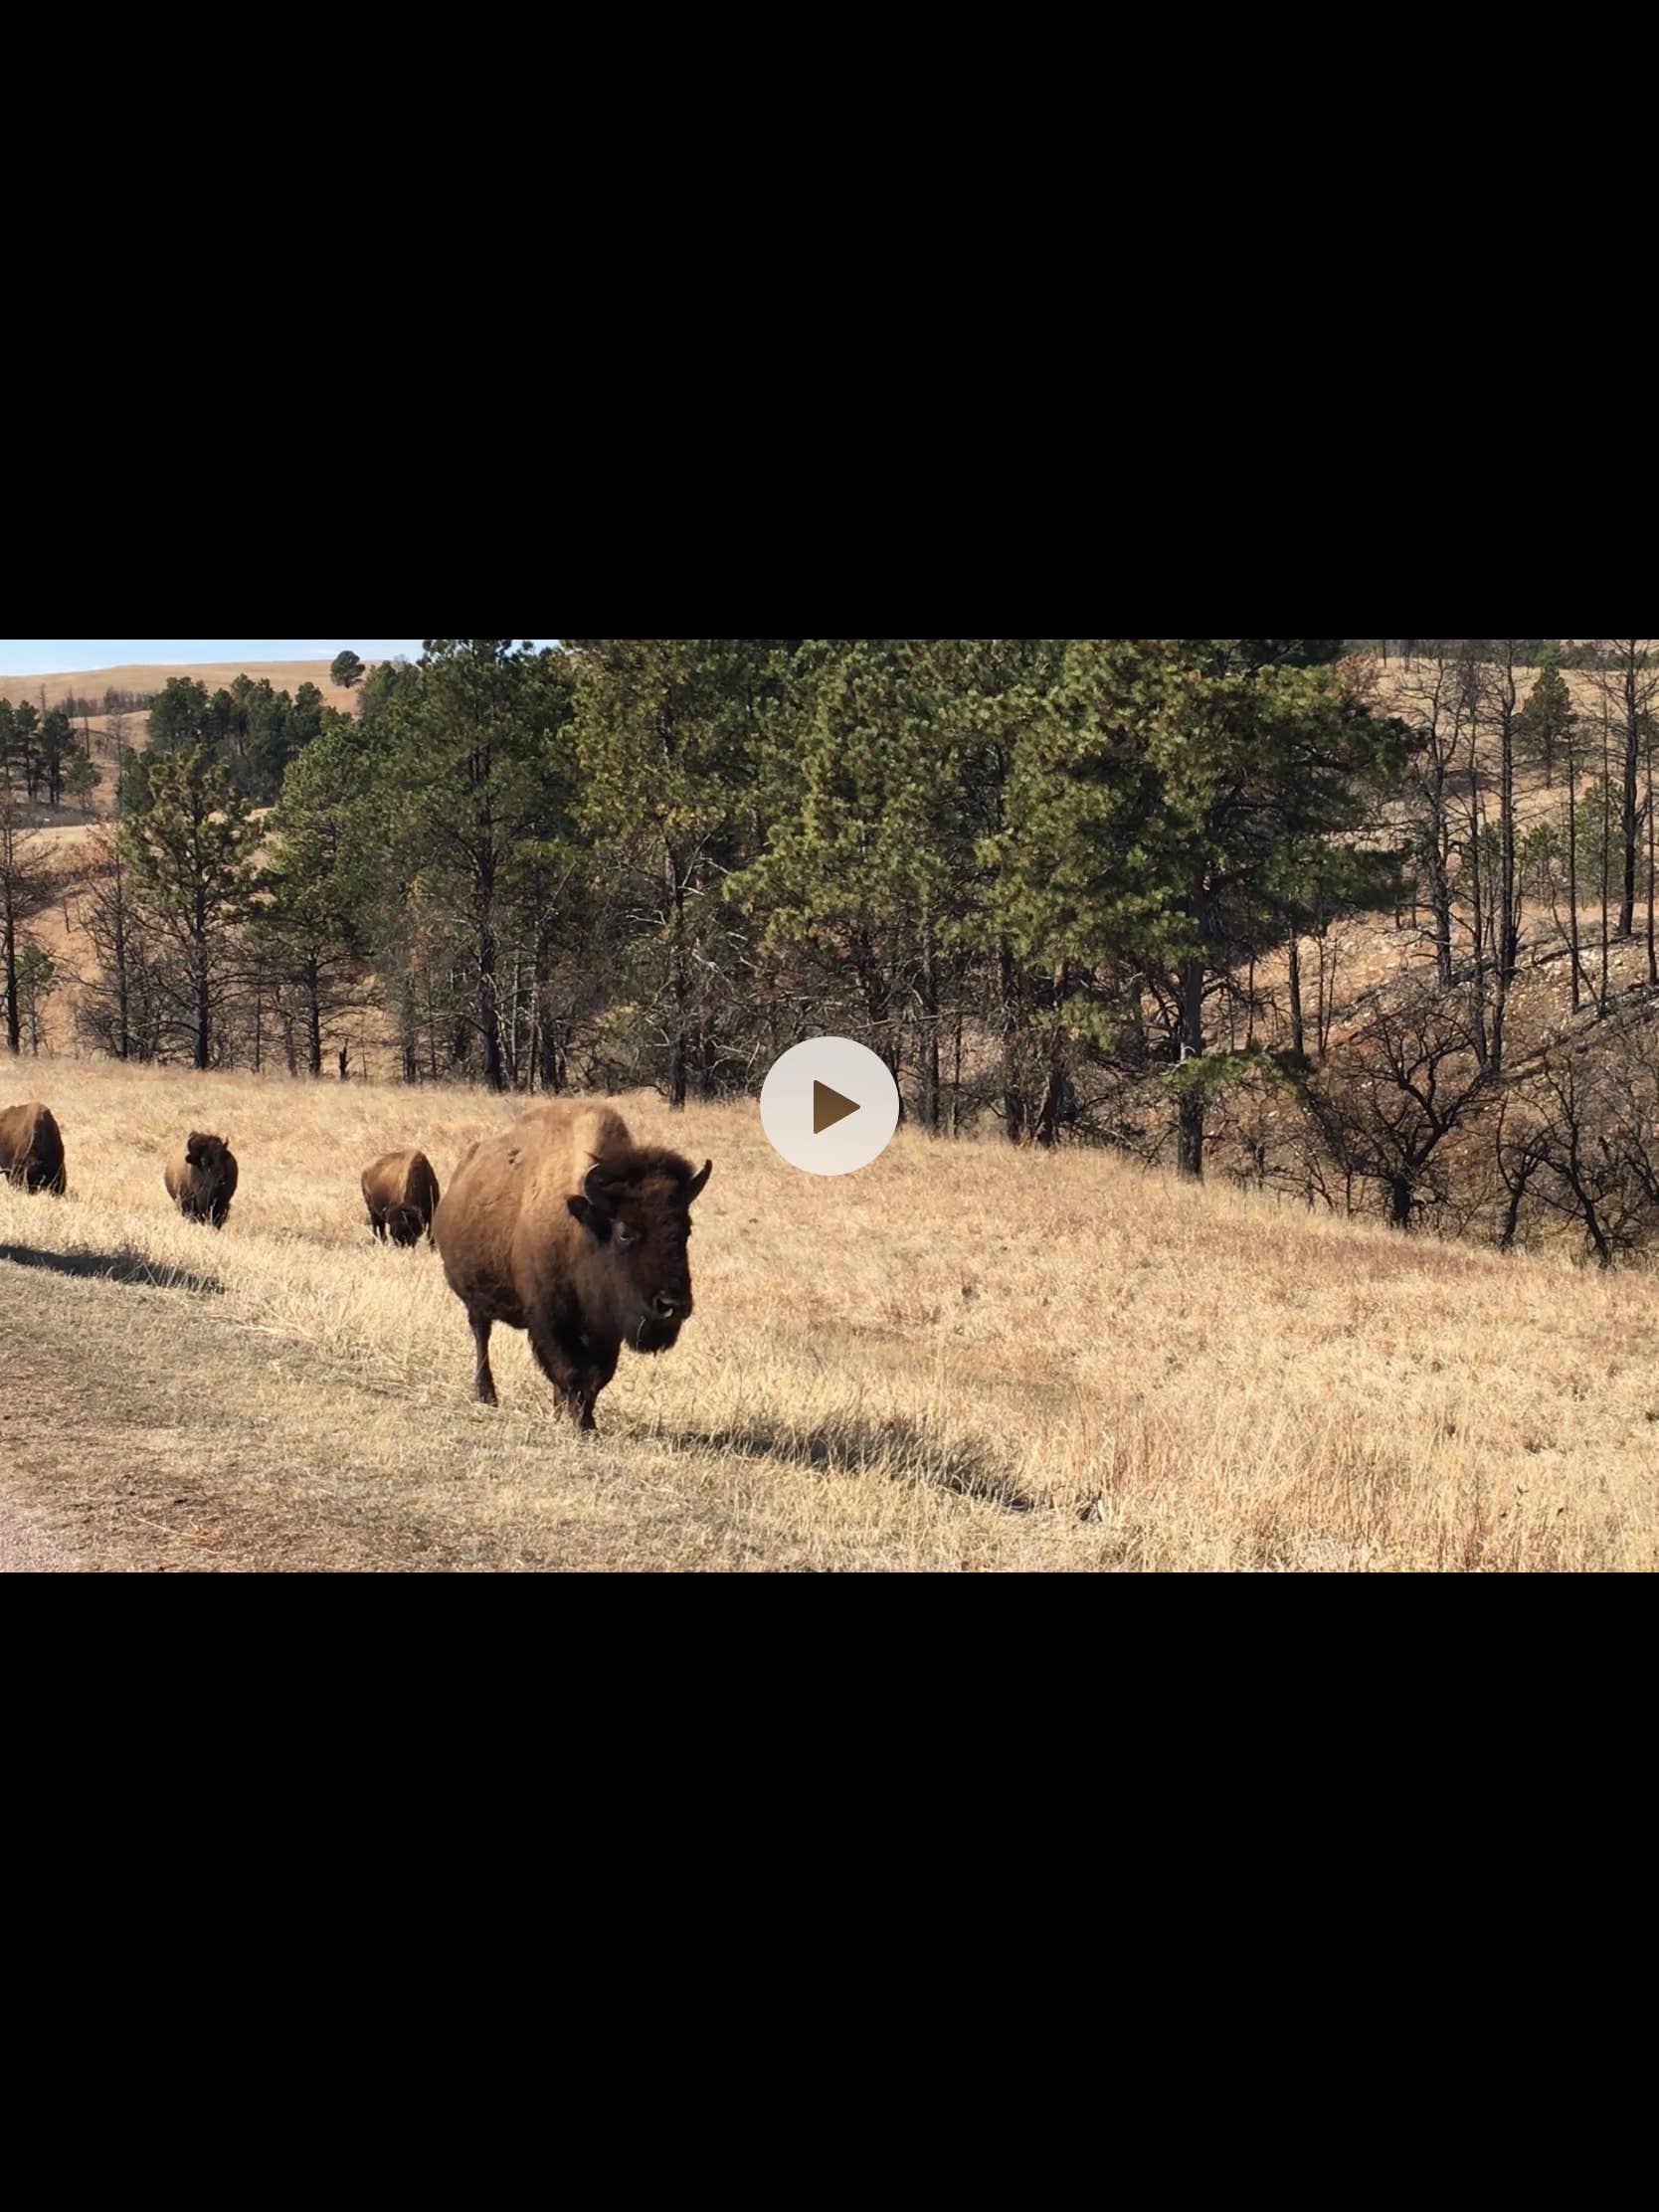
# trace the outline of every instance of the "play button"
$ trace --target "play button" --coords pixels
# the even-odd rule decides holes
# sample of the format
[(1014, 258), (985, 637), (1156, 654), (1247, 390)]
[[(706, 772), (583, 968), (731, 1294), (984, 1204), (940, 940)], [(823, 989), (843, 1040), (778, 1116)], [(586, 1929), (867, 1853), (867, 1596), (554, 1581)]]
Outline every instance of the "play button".
[(849, 1174), (872, 1163), (890, 1142), (899, 1118), (899, 1094), (889, 1069), (875, 1053), (849, 1039), (830, 1036), (811, 1039), (782, 1054), (767, 1074), (760, 1097), (760, 1114), (767, 1139), (789, 1164), (811, 1174), (833, 1176)]
[(861, 1109), (858, 1102), (844, 1097), (815, 1079), (813, 1086), (813, 1125), (815, 1136)]

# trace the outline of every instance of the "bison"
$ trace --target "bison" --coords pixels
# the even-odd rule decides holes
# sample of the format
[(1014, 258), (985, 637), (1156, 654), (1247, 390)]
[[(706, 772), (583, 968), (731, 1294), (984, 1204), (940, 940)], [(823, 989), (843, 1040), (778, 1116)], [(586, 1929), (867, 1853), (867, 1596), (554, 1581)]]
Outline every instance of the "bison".
[(405, 1247), (414, 1245), (424, 1232), (431, 1238), (433, 1218), (441, 1197), (439, 1182), (425, 1154), (417, 1150), (387, 1154), (376, 1159), (364, 1170), (360, 1184), (375, 1236)]
[(461, 1162), (437, 1212), (433, 1232), (448, 1282), (466, 1309), (476, 1350), (475, 1395), (484, 1404), (497, 1402), (487, 1350), (494, 1322), (526, 1330), (537, 1362), (580, 1429), (592, 1431), (594, 1401), (614, 1375), (623, 1343), (646, 1354), (671, 1348), (693, 1307), (687, 1249), (690, 1207), (710, 1177), (711, 1161), (696, 1172), (672, 1150), (635, 1144), (620, 1114), (607, 1106), (559, 1101), (534, 1109), (502, 1134), (477, 1144)]
[(185, 1217), (209, 1221), (217, 1228), (223, 1227), (238, 1181), (238, 1163), (222, 1137), (193, 1131), (188, 1135), (182, 1154), (174, 1158), (164, 1169), (164, 1183), (169, 1196)]
[(59, 1125), (50, 1109), (36, 1100), (0, 1111), (0, 1177), (32, 1193), (47, 1192), (61, 1196), (67, 1191), (64, 1148)]

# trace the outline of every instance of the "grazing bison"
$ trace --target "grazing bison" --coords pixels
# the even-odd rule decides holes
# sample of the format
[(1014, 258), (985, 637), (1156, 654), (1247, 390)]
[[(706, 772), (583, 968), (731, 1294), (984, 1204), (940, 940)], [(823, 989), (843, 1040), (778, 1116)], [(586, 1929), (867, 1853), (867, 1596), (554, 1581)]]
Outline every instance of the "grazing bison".
[(374, 1235), (402, 1246), (412, 1246), (424, 1232), (431, 1237), (433, 1218), (441, 1197), (439, 1182), (425, 1154), (417, 1150), (391, 1153), (374, 1160), (363, 1172), (361, 1186)]
[(52, 1110), (36, 1101), (0, 1111), (0, 1177), (32, 1193), (47, 1192), (62, 1196), (67, 1190), (63, 1139)]
[(238, 1181), (238, 1165), (223, 1137), (191, 1131), (182, 1152), (164, 1170), (164, 1185), (181, 1213), (190, 1218), (210, 1221), (216, 1228), (223, 1227)]
[(693, 1309), (687, 1247), (690, 1206), (710, 1177), (711, 1162), (698, 1172), (671, 1150), (635, 1145), (621, 1117), (610, 1107), (561, 1101), (534, 1109), (504, 1133), (477, 1144), (461, 1164), (437, 1212), (433, 1232), (449, 1283), (466, 1309), (476, 1348), (475, 1394), (484, 1404), (497, 1402), (487, 1351), (494, 1322), (526, 1330), (536, 1359), (579, 1427), (592, 1431), (594, 1400), (614, 1376), (623, 1343), (647, 1354), (669, 1349)]

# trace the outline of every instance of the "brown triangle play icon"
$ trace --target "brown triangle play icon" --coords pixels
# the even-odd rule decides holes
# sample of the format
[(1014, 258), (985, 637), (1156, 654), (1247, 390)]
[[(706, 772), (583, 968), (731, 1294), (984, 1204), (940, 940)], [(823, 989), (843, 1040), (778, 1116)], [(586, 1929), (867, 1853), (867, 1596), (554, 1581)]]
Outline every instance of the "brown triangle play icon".
[(860, 1110), (859, 1103), (844, 1097), (816, 1079), (813, 1086), (813, 1134), (819, 1134)]

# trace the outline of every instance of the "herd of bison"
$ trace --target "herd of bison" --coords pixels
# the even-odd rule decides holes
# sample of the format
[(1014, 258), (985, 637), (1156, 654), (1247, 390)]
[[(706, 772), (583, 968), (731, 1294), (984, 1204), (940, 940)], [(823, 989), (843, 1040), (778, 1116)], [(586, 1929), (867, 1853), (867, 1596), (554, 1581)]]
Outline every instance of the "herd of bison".
[[(405, 1247), (426, 1236), (437, 1248), (450, 1286), (465, 1307), (475, 1346), (475, 1394), (482, 1403), (497, 1402), (487, 1350), (494, 1323), (523, 1329), (561, 1404), (582, 1430), (594, 1430), (593, 1403), (614, 1375), (624, 1343), (645, 1354), (670, 1349), (693, 1308), (688, 1255), (691, 1205), (709, 1179), (712, 1162), (697, 1172), (676, 1152), (635, 1142), (619, 1114), (607, 1105), (556, 1100), (538, 1105), (500, 1135), (474, 1142), (461, 1159), (445, 1196), (424, 1152), (387, 1153), (366, 1166), (360, 1184), (374, 1235)], [(183, 1215), (223, 1229), (238, 1183), (238, 1162), (221, 1136), (191, 1131), (164, 1169), (165, 1190)], [(0, 1111), (0, 1176), (26, 1191), (64, 1196), (68, 1191), (63, 1134), (51, 1109), (38, 1101)]]

